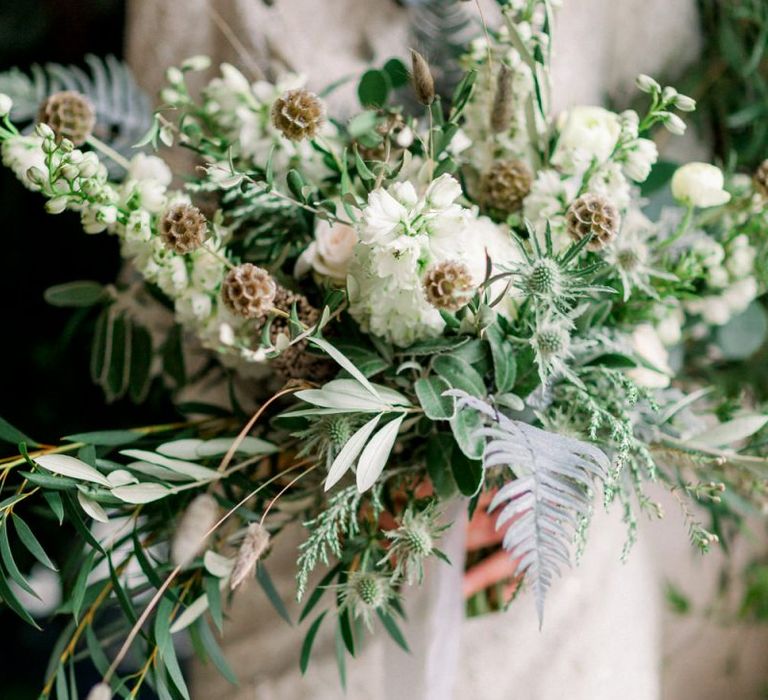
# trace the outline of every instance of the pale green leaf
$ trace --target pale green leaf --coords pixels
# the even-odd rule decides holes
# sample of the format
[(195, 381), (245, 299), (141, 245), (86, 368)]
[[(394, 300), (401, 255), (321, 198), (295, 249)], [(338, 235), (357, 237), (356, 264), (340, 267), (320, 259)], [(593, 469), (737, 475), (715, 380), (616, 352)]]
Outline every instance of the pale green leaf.
[(80, 480), (99, 484), (103, 486), (110, 487), (111, 485), (104, 475), (83, 461), (68, 455), (58, 454), (47, 454), (35, 458), (36, 464), (53, 473)]
[(357, 484), (359, 492), (363, 492), (370, 488), (378, 478), (385, 466), (395, 442), (400, 426), (405, 418), (405, 414), (401, 414), (378, 431), (370, 440), (363, 451), (358, 462), (357, 475)]
[(127, 503), (134, 504), (144, 504), (159, 500), (173, 493), (172, 490), (160, 484), (150, 483), (137, 483), (113, 488), (111, 492), (115, 497)]
[(378, 415), (357, 430), (343, 447), (332, 464), (325, 482), (325, 489), (326, 491), (333, 487), (344, 475), (349, 469), (357, 458), (371, 434), (378, 424), (382, 416)]
[(81, 491), (78, 491), (77, 497), (80, 505), (88, 516), (99, 522), (105, 523), (109, 522), (108, 516), (101, 504), (90, 498)]

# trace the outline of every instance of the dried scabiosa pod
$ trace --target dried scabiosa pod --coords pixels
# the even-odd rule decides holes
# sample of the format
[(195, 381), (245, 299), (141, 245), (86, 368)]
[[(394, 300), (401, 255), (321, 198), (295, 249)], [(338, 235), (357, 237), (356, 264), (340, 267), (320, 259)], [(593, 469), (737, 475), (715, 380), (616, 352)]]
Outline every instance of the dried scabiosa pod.
[(244, 263), (230, 270), (227, 274), (222, 283), (221, 293), (224, 304), (235, 314), (246, 318), (256, 318), (265, 316), (273, 307), (275, 297), (277, 290), (277, 284), (268, 271), (250, 263)]
[(415, 93), (418, 100), (422, 105), (429, 106), (435, 99), (435, 91), (434, 80), (428, 63), (424, 57), (417, 51), (411, 49), (412, 65), (412, 81)]
[(518, 160), (496, 160), (481, 177), (479, 199), (486, 210), (505, 216), (519, 211), (523, 205), (523, 201), (530, 191), (533, 179), (531, 172), (525, 164)]
[(620, 215), (617, 208), (606, 198), (592, 193), (585, 193), (572, 202), (566, 213), (567, 230), (569, 234), (576, 242), (590, 235), (591, 239), (587, 246), (589, 250), (596, 251), (602, 249), (616, 237), (620, 224)]
[(207, 232), (207, 220), (203, 213), (196, 207), (190, 204), (182, 203), (177, 203), (172, 205), (163, 212), (158, 221), (158, 231), (166, 247), (176, 253), (185, 254), (193, 251), (203, 245)]
[(75, 147), (82, 146), (92, 134), (96, 121), (96, 117), (94, 107), (88, 98), (75, 91), (61, 91), (51, 95), (42, 102), (39, 108), (37, 118), (38, 123), (47, 124), (53, 131), (58, 142), (65, 138), (71, 141)]
[(286, 138), (295, 141), (314, 138), (322, 125), (325, 115), (324, 103), (316, 94), (304, 89), (294, 89), (286, 92), (274, 101), (272, 108), (272, 123)]
[(466, 305), (475, 293), (471, 275), (465, 264), (450, 260), (435, 264), (427, 269), (423, 282), (424, 293), (429, 303), (436, 308), (454, 312)]

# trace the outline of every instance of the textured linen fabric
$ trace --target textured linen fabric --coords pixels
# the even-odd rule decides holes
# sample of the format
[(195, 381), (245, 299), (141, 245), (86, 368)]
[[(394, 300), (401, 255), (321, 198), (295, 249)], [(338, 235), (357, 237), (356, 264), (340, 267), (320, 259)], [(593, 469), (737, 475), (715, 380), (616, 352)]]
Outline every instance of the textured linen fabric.
[[(722, 557), (699, 558), (691, 552), (676, 503), (668, 501), (666, 521), (642, 527), (640, 540), (626, 565), (618, 563), (625, 531), (615, 514), (596, 514), (583, 563), (554, 585), (547, 602), (544, 627), (540, 633), (532, 601), (523, 593), (508, 612), (466, 620), (460, 630), (461, 655), (454, 698), (546, 700), (658, 700), (757, 699), (765, 679), (764, 658), (768, 640), (766, 630), (744, 626), (726, 628), (697, 616), (679, 619), (664, 610), (661, 595), (663, 581), (670, 580), (693, 597), (698, 611), (705, 608), (715, 588)], [(307, 73), (310, 87), (320, 89), (337, 78), (357, 73), (371, 60), (379, 62), (392, 55), (405, 56), (408, 44), (407, 13), (391, 0), (277, 0), (270, 9), (258, 0), (212, 0), (210, 4), (236, 35), (246, 54), (236, 51), (212, 18), (207, 0), (129, 0), (128, 56), (143, 87), (154, 93), (163, 85), (165, 68), (193, 54), (206, 53), (216, 61), (231, 61), (253, 79), (282, 66)], [(299, 674), (297, 661), (304, 630), (285, 625), (253, 582), (236, 596), (225, 628), (224, 651), (242, 682), (238, 689), (227, 685), (212, 668), (194, 666), (193, 699), (222, 700), (391, 700), (385, 693), (414, 661), (399, 656), (382, 631), (347, 667), (349, 678), (346, 696), (340, 690), (334, 658), (332, 626), (325, 622), (316, 643), (314, 659), (305, 678)], [(654, 74), (695, 57), (698, 42), (694, 0), (565, 0), (558, 19), (553, 70), (555, 107), (602, 103), (607, 92), (627, 89), (638, 72)], [(291, 601), (299, 531), (294, 527), (276, 539), (267, 566), (285, 600)], [(354, 81), (334, 94), (332, 108), (338, 114), (354, 110)], [(428, 700), (415, 686), (401, 692), (400, 700)], [(494, 2), (483, 0), (486, 16), (494, 18)], [(428, 575), (432, 581), (447, 574), (433, 568)], [(299, 607), (290, 605), (294, 620)]]

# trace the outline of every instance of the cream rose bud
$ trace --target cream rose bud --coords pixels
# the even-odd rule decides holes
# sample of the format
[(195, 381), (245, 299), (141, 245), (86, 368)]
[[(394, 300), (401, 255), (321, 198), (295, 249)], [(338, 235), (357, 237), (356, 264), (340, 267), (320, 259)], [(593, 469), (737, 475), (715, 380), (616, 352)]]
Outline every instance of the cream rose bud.
[(682, 166), (674, 173), (671, 184), (673, 196), (682, 203), (691, 206), (702, 208), (722, 205), (730, 200), (730, 195), (724, 188), (724, 176), (721, 170), (715, 166), (707, 163), (693, 162)]
[(621, 134), (621, 123), (618, 115), (601, 107), (591, 106), (579, 106), (562, 113), (557, 121), (560, 132), (557, 149), (561, 156), (566, 152), (572, 152), (577, 151), (584, 155), (588, 161), (594, 158), (601, 162), (606, 161), (611, 155)]
[(673, 373), (669, 365), (669, 355), (656, 330), (651, 324), (640, 324), (633, 332), (630, 341), (632, 348), (638, 357), (657, 369), (651, 369), (647, 367), (639, 367), (629, 370), (628, 375), (639, 386), (650, 388), (664, 388), (670, 385), (670, 378)]
[(13, 101), (9, 95), (0, 92), (0, 118), (8, 116), (13, 106)]
[(297, 277), (304, 275), (311, 269), (319, 274), (343, 283), (347, 275), (348, 266), (358, 240), (357, 233), (353, 227), (340, 223), (330, 223), (324, 220), (317, 220), (315, 228), (315, 239), (301, 255), (297, 261), (294, 272)]
[(462, 191), (461, 186), (455, 178), (446, 173), (442, 175), (432, 182), (429, 186), (426, 193), (426, 198), (428, 205), (435, 209), (446, 209), (461, 195)]
[(156, 156), (139, 153), (131, 159), (130, 165), (128, 171), (128, 178), (139, 181), (148, 180), (152, 180), (166, 187), (170, 185), (172, 180), (172, 174), (167, 164), (160, 158)]

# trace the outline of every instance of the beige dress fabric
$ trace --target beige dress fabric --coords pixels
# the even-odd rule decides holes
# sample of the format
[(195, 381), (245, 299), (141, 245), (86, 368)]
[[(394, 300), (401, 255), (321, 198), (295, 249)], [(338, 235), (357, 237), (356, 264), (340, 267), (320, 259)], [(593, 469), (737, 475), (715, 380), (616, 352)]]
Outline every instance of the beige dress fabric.
[[(714, 554), (704, 560), (691, 552), (675, 502), (669, 502), (665, 521), (646, 526), (627, 565), (618, 563), (625, 532), (615, 513), (596, 515), (583, 563), (554, 585), (548, 600), (543, 631), (539, 631), (532, 600), (524, 593), (508, 612), (469, 620), (459, 625), (461, 652), (454, 698), (549, 700), (658, 700), (758, 699), (766, 681), (765, 658), (768, 640), (765, 630), (744, 626), (724, 628), (697, 615), (679, 619), (665, 611), (661, 594), (664, 581), (670, 580), (693, 597), (697, 611), (706, 607), (714, 591), (722, 558)], [(130, 0), (127, 53), (142, 86), (155, 93), (162, 85), (165, 68), (199, 52), (234, 63), (253, 77), (278, 66), (308, 73), (310, 87), (320, 88), (345, 75), (358, 72), (370, 61), (407, 53), (407, 13), (392, 0), (276, 0), (271, 9), (258, 0)], [(348, 666), (348, 692), (340, 691), (329, 624), (320, 632), (311, 668), (304, 678), (298, 672), (299, 651), (305, 628), (287, 627), (254, 584), (235, 598), (222, 642), (226, 654), (242, 683), (233, 689), (211, 669), (196, 665), (193, 676), (194, 700), (334, 700), (338, 698), (391, 700), (403, 670), (423, 661), (403, 658), (381, 632)], [(695, 57), (697, 42), (694, 0), (566, 0), (559, 14), (554, 69), (556, 106), (602, 103), (606, 92), (624, 90), (639, 72), (654, 74)], [(285, 600), (292, 599), (298, 529), (283, 533), (275, 542), (267, 565)], [(354, 83), (334, 95), (336, 113), (354, 110)], [(397, 690), (400, 700), (433, 700), (416, 685)], [(495, 3), (483, 0), (486, 16), (494, 18)], [(447, 575), (431, 570), (427, 586)]]

